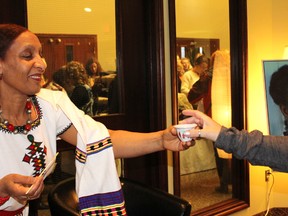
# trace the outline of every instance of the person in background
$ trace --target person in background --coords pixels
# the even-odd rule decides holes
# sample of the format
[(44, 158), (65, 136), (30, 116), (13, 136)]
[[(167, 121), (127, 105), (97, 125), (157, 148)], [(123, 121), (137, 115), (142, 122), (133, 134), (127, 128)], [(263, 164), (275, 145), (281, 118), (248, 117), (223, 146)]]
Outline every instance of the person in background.
[[(209, 61), (207, 57), (203, 55), (200, 55), (195, 62), (195, 66), (192, 71), (189, 71), (184, 74), (182, 80), (181, 89), (181, 93), (184, 93), (187, 97), (189, 101), (192, 105), (194, 109), (199, 109), (204, 112), (204, 106), (203, 101), (202, 99), (205, 92), (207, 93), (209, 89), (209, 85), (205, 84), (209, 84), (209, 80), (206, 71), (207, 73), (209, 62)], [(207, 107), (207, 112), (209, 112), (209, 100), (207, 103), (206, 109)], [(198, 97), (192, 97), (196, 95), (196, 90), (199, 91)], [(199, 81), (197, 85), (196, 85), (193, 90), (193, 85), (198, 81)], [(202, 86), (202, 82), (203, 84), (203, 89)]]
[(183, 65), (179, 62), (177, 62), (177, 92), (181, 92), (181, 84), (184, 73), (185, 73)]
[(193, 106), (197, 105), (197, 106), (201, 105), (202, 109), (202, 111), (211, 117), (211, 89), (212, 77), (208, 72), (209, 61), (207, 57), (203, 55), (199, 55), (199, 56), (195, 61), (195, 67), (194, 65), (193, 70), (199, 77), (199, 78), (192, 86), (189, 91), (187, 96), (188, 100), (192, 105)]
[(195, 62), (198, 57), (202, 55), (206, 55), (203, 49), (203, 47), (195, 47), (192, 49), (189, 59), (190, 57), (190, 61), (193, 68), (195, 66)]
[(171, 126), (167, 129), (149, 133), (140, 133), (121, 130), (109, 130), (101, 123), (96, 121), (75, 106), (66, 93), (42, 88), (41, 83), (41, 77), (45, 72), (47, 66), (43, 58), (41, 44), (36, 35), (24, 27), (13, 24), (0, 24), (0, 138), (1, 142), (0, 173), (0, 215), (16, 215), (27, 216), (29, 212), (29, 202), (40, 197), (44, 187), (44, 178), (53, 171), (48, 169), (45, 175), (41, 174), (47, 165), (56, 158), (56, 139), (60, 138), (76, 147), (75, 155), (76, 177), (76, 190), (79, 201), (79, 214), (91, 215), (98, 211), (106, 211), (116, 215), (126, 215), (125, 207), (121, 187), (115, 165), (115, 158), (124, 158), (135, 157), (167, 149), (174, 151), (180, 151), (188, 148), (195, 142), (181, 142), (177, 137), (175, 129)]
[(183, 93), (181, 93), (181, 85), (183, 77), (183, 76), (185, 72), (183, 68), (183, 66), (180, 61), (177, 61), (177, 91), (178, 103), (179, 119), (181, 120), (183, 118), (182, 113), (183, 110), (188, 109), (192, 109), (192, 106), (188, 100), (186, 95)]
[(192, 66), (189, 58), (183, 57), (182, 59), (181, 57), (181, 62), (183, 66), (183, 68), (185, 72), (190, 71), (194, 68)]
[(92, 57), (87, 62), (85, 66), (86, 71), (88, 76), (88, 84), (92, 90), (92, 91), (94, 98), (93, 112), (95, 115), (99, 112), (98, 108), (100, 108), (99, 99), (99, 97), (107, 97), (107, 93), (105, 92), (104, 91), (105, 86), (106, 87), (102, 79), (102, 76), (106, 76), (108, 74), (106, 73), (105, 73), (100, 63), (96, 58)]
[(189, 70), (183, 74), (181, 81), (181, 87), (180, 89), (181, 93), (185, 94), (186, 96), (186, 98), (188, 94), (193, 85), (199, 78), (199, 74), (198, 74), (193, 70)]
[[(66, 92), (66, 91), (65, 88), (69, 91), (72, 92), (69, 87), (71, 86), (67, 86), (65, 82), (66, 76), (66, 66), (64, 66), (62, 67), (53, 73), (52, 77), (52, 81), (48, 83), (44, 86), (42, 87), (53, 90), (57, 90)], [(64, 89), (64, 85), (65, 87)]]
[[(196, 109), (211, 115), (211, 76), (210, 78), (206, 75), (208, 70), (209, 62), (208, 58), (203, 55), (199, 55), (196, 61), (192, 71), (185, 72), (182, 80), (181, 93), (183, 94), (187, 93), (186, 96), (187, 100), (192, 107), (192, 109)], [(180, 167), (183, 167), (183, 174), (185, 170), (201, 171), (216, 168), (215, 157), (215, 152), (213, 144), (210, 140), (206, 140), (196, 140), (196, 145), (191, 149), (187, 151), (180, 154)], [(197, 158), (198, 163), (190, 162), (192, 153), (193, 154), (193, 158)], [(186, 117), (180, 114), (179, 116), (180, 120)], [(187, 168), (184, 169), (185, 165)], [(188, 168), (188, 163), (190, 168)], [(179, 100), (179, 94), (178, 97)]]
[(89, 59), (86, 64), (85, 67), (88, 77), (88, 85), (92, 88), (97, 80), (101, 78), (103, 74), (103, 70), (101, 65), (97, 59), (93, 57)]
[(269, 93), (273, 99), (274, 103), (278, 105), (280, 110), (283, 115), (284, 119), (284, 125), (283, 134), (284, 136), (288, 136), (288, 65), (284, 65), (275, 72), (272, 75), (270, 82), (269, 89)]
[(94, 106), (94, 102), (97, 103), (97, 99), (95, 102), (95, 98), (93, 95), (92, 90), (88, 84), (88, 78), (84, 67), (80, 62), (76, 61), (71, 61), (66, 64), (66, 71), (68, 78), (66, 80), (70, 85), (74, 87), (72, 93), (71, 91), (70, 97), (71, 101), (80, 109), (82, 110), (87, 114), (91, 116), (94, 116), (94, 112), (93, 108)]

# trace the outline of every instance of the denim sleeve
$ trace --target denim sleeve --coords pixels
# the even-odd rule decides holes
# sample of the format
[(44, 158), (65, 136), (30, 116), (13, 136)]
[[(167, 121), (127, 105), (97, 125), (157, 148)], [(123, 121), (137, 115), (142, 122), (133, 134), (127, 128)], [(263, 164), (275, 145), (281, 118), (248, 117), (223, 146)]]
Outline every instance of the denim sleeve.
[(277, 171), (288, 172), (288, 136), (264, 136), (262, 132), (256, 130), (249, 132), (245, 130), (238, 130), (234, 127), (228, 128), (222, 127), (221, 131), (215, 143), (215, 147), (222, 149), (227, 152), (233, 154), (233, 156), (239, 159), (245, 159), (249, 161), (252, 165), (257, 165), (268, 166)]

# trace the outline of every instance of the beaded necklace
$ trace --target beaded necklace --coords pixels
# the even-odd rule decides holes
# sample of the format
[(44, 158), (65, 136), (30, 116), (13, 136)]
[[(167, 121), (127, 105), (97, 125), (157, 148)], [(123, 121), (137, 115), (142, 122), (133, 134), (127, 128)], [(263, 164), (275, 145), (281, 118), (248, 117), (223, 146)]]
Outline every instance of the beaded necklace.
[(12, 124), (7, 120), (2, 117), (2, 110), (0, 105), (0, 119), (1, 121), (0, 126), (4, 129), (10, 131), (8, 132), (12, 132), (15, 134), (21, 133), (26, 134), (30, 131), (32, 127), (31, 122), (31, 116), (33, 104), (30, 97), (27, 99), (25, 107), (27, 115), (27, 120), (25, 125), (21, 126), (15, 126)]

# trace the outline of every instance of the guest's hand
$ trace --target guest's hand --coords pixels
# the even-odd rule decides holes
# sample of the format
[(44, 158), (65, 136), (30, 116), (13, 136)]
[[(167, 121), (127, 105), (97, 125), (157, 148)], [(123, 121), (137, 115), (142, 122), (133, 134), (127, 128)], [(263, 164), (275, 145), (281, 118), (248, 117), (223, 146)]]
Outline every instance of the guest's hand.
[(221, 129), (221, 125), (216, 122), (208, 116), (201, 112), (196, 110), (185, 110), (182, 112), (184, 116), (191, 116), (181, 121), (181, 123), (188, 124), (197, 123), (198, 127), (187, 132), (186, 133), (185, 135), (194, 138), (192, 139), (201, 138), (206, 138), (210, 140), (215, 141), (217, 138), (219, 134)]
[(2, 197), (6, 197), (8, 196), (13, 198), (23, 205), (29, 200), (31, 200), (39, 198), (44, 188), (44, 182), (43, 177), (37, 177), (27, 176), (16, 174), (11, 174), (4, 176), (0, 181), (0, 196)]

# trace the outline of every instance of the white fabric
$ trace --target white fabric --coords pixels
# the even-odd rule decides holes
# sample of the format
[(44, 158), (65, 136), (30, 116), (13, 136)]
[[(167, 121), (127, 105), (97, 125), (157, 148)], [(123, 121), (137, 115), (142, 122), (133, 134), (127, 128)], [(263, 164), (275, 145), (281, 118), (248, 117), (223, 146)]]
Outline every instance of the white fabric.
[(215, 156), (213, 147), (213, 143), (208, 140), (202, 139), (200, 140), (196, 140), (196, 144), (192, 147), (188, 149), (185, 151), (181, 151), (180, 154), (180, 175), (190, 174), (191, 173), (204, 171), (216, 168)]
[[(196, 140), (196, 144), (192, 147), (185, 151), (180, 152), (180, 175), (181, 175), (208, 170), (216, 168), (215, 156), (213, 147), (213, 143), (211, 141), (204, 139)], [(199, 80), (199, 75), (194, 72), (191, 71), (184, 73), (181, 88), (182, 96), (183, 98), (183, 93), (187, 95), (195, 82)], [(204, 112), (204, 108), (203, 99), (201, 99), (197, 104), (197, 110)], [(183, 82), (184, 79), (184, 84)]]
[[(100, 193), (102, 193), (120, 190), (121, 188), (115, 164), (113, 149), (110, 148), (86, 159), (85, 165), (76, 160), (76, 191), (79, 197)], [(50, 91), (43, 88), (38, 96), (51, 102), (55, 109), (61, 109), (68, 117), (78, 131), (77, 144), (77, 148), (86, 154), (86, 144), (91, 144), (110, 136), (107, 129), (102, 123), (96, 121), (77, 108), (64, 93), (57, 91)]]
[[(0, 131), (1, 149), (1, 155), (0, 159), (1, 169), (0, 178), (1, 178), (9, 174), (14, 173), (25, 175), (39, 175), (42, 170), (34, 171), (37, 169), (32, 159), (39, 159), (41, 155), (44, 156), (42, 162), (48, 164), (52, 159), (56, 153), (56, 140), (57, 134), (64, 130), (68, 126), (72, 123), (70, 121), (64, 113), (55, 112), (50, 108), (52, 108), (47, 102), (45, 103), (39, 97), (37, 100), (39, 105), (41, 108), (40, 117), (40, 124), (36, 127), (31, 130), (27, 135), (23, 134), (17, 134), (9, 133), (4, 131)], [(11, 197), (6, 203), (0, 206), (0, 210), (13, 211), (23, 207), (23, 205), (19, 203)], [(28, 147), (34, 144), (32, 141), (28, 140), (28, 136), (30, 136), (33, 135), (34, 142), (40, 145), (36, 152), (32, 153)], [(46, 155), (43, 153), (45, 146), (47, 150)], [(23, 160), (26, 155), (26, 162)], [(23, 214), (28, 216), (28, 213)]]
[(192, 109), (193, 109), (192, 105), (191, 104), (188, 100), (187, 96), (183, 93), (178, 93), (178, 106), (179, 110)]
[(190, 71), (185, 72), (182, 78), (181, 85), (181, 93), (183, 93), (187, 96), (194, 83), (198, 81), (199, 79), (199, 75), (193, 71), (192, 70), (188, 70)]
[[(16, 173), (26, 175), (32, 175), (36, 168), (31, 161), (23, 162), (23, 157), (31, 152), (26, 148), (32, 144), (31, 140), (28, 140), (28, 135), (32, 135), (35, 142), (41, 143), (40, 147), (44, 149), (44, 144), (47, 149), (47, 153), (44, 159), (46, 166), (56, 154), (56, 139), (58, 134), (64, 131), (72, 122), (78, 131), (77, 144), (77, 148), (86, 154), (86, 145), (96, 142), (105, 138), (109, 137), (108, 131), (104, 125), (94, 120), (76, 107), (70, 100), (66, 94), (62, 92), (43, 89), (37, 94), (37, 98), (42, 114), (40, 124), (34, 128), (26, 135), (9, 133), (4, 131), (0, 131), (1, 149), (1, 155), (0, 159), (1, 169), (0, 178), (10, 173)], [(84, 164), (76, 160), (76, 191), (80, 197), (88, 195), (108, 192), (119, 191), (121, 188), (115, 164), (112, 146), (96, 154), (88, 156)], [(10, 198), (6, 203), (0, 206), (0, 210), (13, 211), (23, 206), (12, 198)], [(27, 209), (23, 212), (25, 216), (29, 215)], [(38, 157), (39, 153), (30, 155), (32, 157)]]

